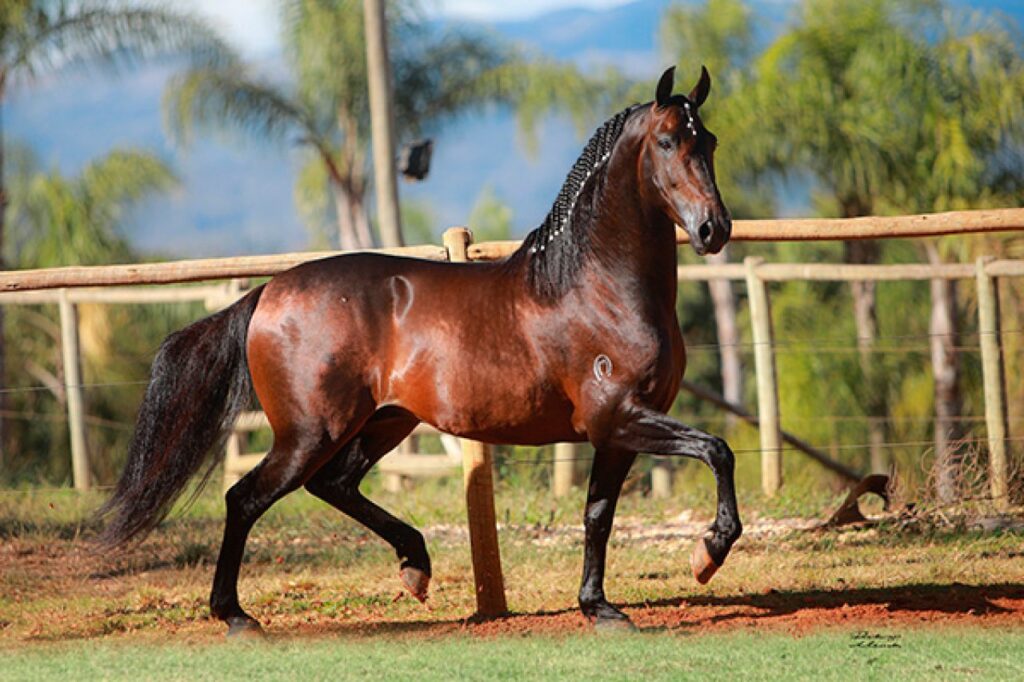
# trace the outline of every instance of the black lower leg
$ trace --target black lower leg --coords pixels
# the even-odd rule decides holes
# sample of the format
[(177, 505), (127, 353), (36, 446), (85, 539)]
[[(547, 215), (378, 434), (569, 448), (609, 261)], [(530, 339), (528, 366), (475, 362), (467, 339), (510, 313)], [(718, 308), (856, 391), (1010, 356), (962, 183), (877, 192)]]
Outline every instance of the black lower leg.
[(321, 479), (319, 473), (307, 483), (307, 490), (365, 526), (386, 541), (394, 548), (400, 562), (401, 568), (413, 567), (424, 572), (427, 576), (431, 576), (431, 563), (422, 534), (414, 528), (391, 514), (368, 499), (358, 491), (358, 481), (351, 483)]
[(615, 509), (622, 485), (635, 457), (633, 452), (600, 450), (595, 453), (584, 518), (585, 531), (583, 575), (579, 595), (579, 602), (583, 615), (598, 622), (605, 621), (628, 621), (627, 617), (607, 601), (604, 591), (604, 578), (607, 544), (611, 531)]
[(229, 624), (229, 634), (250, 630), (259, 630), (258, 622), (243, 610), (239, 603), (237, 587), (241, 563), (248, 534), (255, 523), (275, 501), (296, 488), (298, 484), (287, 480), (271, 481), (275, 477), (268, 476), (264, 463), (260, 464), (231, 488), (225, 496), (227, 513), (224, 535), (216, 569), (210, 600), (211, 614)]
[[(378, 417), (367, 425), (366, 429), (314, 475), (305, 485), (310, 492), (365, 526), (386, 541), (395, 549), (402, 570), (415, 569), (428, 579), (431, 575), (431, 564), (422, 533), (366, 498), (358, 490), (359, 484), (369, 470), (380, 457), (398, 444), (415, 425), (415, 419), (400, 418), (388, 420)], [(424, 583), (421, 593), (409, 585), (418, 598), (424, 598), (426, 587)]]
[(715, 519), (704, 542), (711, 559), (719, 566), (723, 564), (732, 546), (742, 532), (734, 485), (734, 455), (724, 440), (680, 423), (668, 416), (646, 408), (638, 407), (631, 409), (613, 435), (612, 441), (617, 444), (627, 444), (638, 451), (671, 456), (675, 455), (695, 458), (705, 463), (712, 471), (716, 480), (718, 501)]

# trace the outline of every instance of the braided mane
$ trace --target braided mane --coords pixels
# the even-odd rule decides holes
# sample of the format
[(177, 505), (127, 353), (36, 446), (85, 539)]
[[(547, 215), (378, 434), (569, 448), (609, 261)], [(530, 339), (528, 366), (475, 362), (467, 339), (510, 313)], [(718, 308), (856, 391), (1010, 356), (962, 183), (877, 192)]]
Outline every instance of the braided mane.
[(556, 199), (543, 223), (525, 237), (521, 250), (528, 258), (528, 275), (532, 291), (542, 298), (556, 298), (562, 296), (572, 287), (587, 249), (589, 227), (596, 208), (595, 199), (600, 198), (597, 190), (603, 179), (607, 161), (630, 116), (643, 105), (633, 105), (610, 118), (596, 130), (568, 174)]

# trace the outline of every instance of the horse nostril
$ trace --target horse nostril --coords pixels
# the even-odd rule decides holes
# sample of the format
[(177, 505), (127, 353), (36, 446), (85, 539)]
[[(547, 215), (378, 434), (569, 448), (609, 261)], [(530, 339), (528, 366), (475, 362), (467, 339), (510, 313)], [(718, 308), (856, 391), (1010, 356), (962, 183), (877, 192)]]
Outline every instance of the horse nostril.
[(711, 220), (706, 220), (698, 229), (698, 235), (701, 243), (706, 244), (710, 241), (712, 232)]

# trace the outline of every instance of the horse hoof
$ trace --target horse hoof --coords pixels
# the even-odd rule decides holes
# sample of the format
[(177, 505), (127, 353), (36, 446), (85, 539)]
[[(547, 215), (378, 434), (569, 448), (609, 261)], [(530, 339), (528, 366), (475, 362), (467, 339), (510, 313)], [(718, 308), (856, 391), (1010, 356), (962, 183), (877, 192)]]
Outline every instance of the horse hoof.
[(702, 538), (696, 544), (690, 558), (691, 568), (695, 579), (701, 584), (705, 584), (709, 582), (720, 566), (713, 560), (709, 553), (706, 545), (706, 541)]
[(428, 589), (430, 578), (425, 572), (413, 567), (406, 567), (400, 570), (400, 577), (407, 590), (421, 603), (425, 603), (428, 595)]
[(636, 632), (637, 629), (630, 619), (625, 617), (621, 618), (596, 618), (593, 623), (594, 632), (605, 633), (613, 633)]
[(263, 629), (256, 620), (249, 618), (233, 618), (228, 620), (229, 629), (227, 634), (227, 638), (239, 641), (262, 641), (265, 636)]

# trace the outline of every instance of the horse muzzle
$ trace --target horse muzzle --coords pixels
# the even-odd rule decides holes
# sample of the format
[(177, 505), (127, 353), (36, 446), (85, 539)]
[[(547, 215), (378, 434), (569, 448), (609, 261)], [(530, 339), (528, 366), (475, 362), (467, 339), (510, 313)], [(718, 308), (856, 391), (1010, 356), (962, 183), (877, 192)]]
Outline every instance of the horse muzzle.
[(717, 253), (722, 250), (731, 237), (732, 219), (726, 216), (721, 218), (709, 217), (694, 226), (689, 221), (685, 223), (685, 229), (695, 252), (700, 256)]

